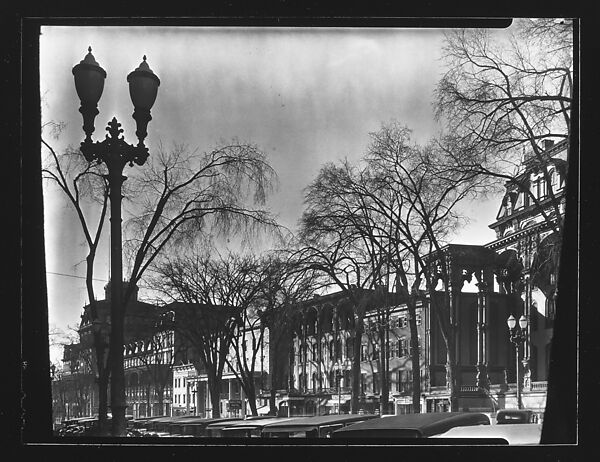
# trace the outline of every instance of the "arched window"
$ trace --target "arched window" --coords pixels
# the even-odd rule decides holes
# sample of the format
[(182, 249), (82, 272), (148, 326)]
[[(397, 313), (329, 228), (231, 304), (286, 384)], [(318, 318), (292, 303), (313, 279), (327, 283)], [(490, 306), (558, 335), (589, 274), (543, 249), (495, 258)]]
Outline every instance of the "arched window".
[(354, 356), (354, 338), (349, 336), (346, 340), (346, 357), (349, 358), (353, 358)]

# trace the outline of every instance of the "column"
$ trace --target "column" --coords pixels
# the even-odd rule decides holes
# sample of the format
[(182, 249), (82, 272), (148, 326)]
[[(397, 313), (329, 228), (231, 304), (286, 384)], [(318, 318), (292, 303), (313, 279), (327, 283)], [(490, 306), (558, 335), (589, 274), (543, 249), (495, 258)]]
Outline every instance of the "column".
[(488, 294), (488, 284), (483, 278), (483, 271), (477, 271), (477, 279), (481, 282), (477, 283), (479, 291), (478, 293), (477, 316), (477, 387), (488, 390), (490, 385), (487, 367), (488, 365), (487, 350), (486, 346), (487, 342), (487, 324)]

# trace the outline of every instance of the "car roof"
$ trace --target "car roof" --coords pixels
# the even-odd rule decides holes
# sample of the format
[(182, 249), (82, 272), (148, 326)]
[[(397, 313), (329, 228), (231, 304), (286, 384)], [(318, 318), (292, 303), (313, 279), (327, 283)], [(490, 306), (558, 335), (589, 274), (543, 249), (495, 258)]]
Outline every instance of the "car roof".
[(533, 414), (535, 414), (535, 411), (530, 409), (502, 409), (497, 412), (496, 417), (509, 416), (524, 416), (528, 417)]
[(461, 426), (452, 428), (444, 433), (431, 436), (437, 438), (500, 438), (504, 439), (510, 444), (540, 444), (542, 425), (540, 424), (523, 423), (519, 424), (489, 425), (473, 426)]
[(489, 425), (490, 421), (488, 416), (482, 413), (458, 412), (447, 412), (443, 413), (431, 413), (405, 414), (392, 416), (388, 416), (377, 419), (371, 419), (345, 427), (334, 432), (334, 436), (367, 436), (384, 437), (405, 436), (401, 434), (401, 430), (410, 430), (418, 433), (423, 436), (429, 436), (435, 434), (441, 433), (455, 426), (464, 425)]
[(268, 424), (280, 422), (290, 420), (295, 420), (295, 418), (279, 417), (273, 417), (268, 419), (246, 420), (232, 423), (223, 428), (223, 430), (227, 430), (229, 428), (238, 428), (236, 429), (245, 428), (252, 428), (250, 429), (258, 428), (262, 428)]
[(361, 415), (357, 414), (342, 414), (338, 415), (331, 415), (291, 418), (290, 420), (278, 422), (270, 423), (266, 425), (263, 431), (269, 432), (294, 431), (300, 431), (326, 425), (333, 425), (339, 423), (344, 423), (358, 421), (362, 421), (379, 417), (378, 415), (368, 414)]

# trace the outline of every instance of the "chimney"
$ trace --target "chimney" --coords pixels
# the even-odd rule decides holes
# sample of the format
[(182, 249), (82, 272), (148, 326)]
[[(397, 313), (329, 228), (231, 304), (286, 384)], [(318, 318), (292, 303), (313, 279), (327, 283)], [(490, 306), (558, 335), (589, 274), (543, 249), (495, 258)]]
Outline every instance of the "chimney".
[(546, 151), (553, 147), (554, 143), (554, 140), (550, 140), (546, 139), (544, 140), (543, 141), (543, 147), (544, 151)]

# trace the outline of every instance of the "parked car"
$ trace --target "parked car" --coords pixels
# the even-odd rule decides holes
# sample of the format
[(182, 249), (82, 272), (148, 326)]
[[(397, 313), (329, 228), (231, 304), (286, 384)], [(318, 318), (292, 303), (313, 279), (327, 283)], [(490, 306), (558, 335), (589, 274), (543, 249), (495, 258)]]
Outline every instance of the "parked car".
[(538, 414), (534, 410), (528, 409), (503, 409), (499, 410), (496, 416), (496, 424), (503, 424), (534, 423), (538, 423)]
[(460, 426), (483, 425), (490, 425), (490, 420), (488, 416), (482, 413), (460, 412), (447, 412), (445, 413), (430, 413), (397, 415), (371, 419), (342, 428), (333, 432), (331, 437), (338, 438), (380, 438), (384, 439), (397, 438), (424, 438), (445, 432), (454, 427)]
[(206, 436), (206, 428), (209, 424), (219, 422), (231, 422), (241, 420), (238, 418), (232, 417), (216, 418), (202, 418), (198, 416), (188, 416), (169, 423), (168, 430), (171, 436), (180, 437), (201, 437)]
[[(472, 444), (498, 444), (521, 445), (535, 445), (540, 443), (542, 424), (521, 423), (515, 424), (472, 426), (465, 426), (455, 427), (441, 434), (433, 435), (431, 438), (467, 440), (463, 443)], [(458, 442), (455, 441), (448, 444), (455, 444)]]
[(263, 428), (267, 425), (271, 423), (281, 422), (295, 419), (296, 418), (276, 417), (272, 417), (265, 419), (252, 419), (229, 423), (224, 426), (210, 425), (211, 429), (211, 436), (222, 437), (233, 437), (237, 438), (240, 437), (244, 438), (253, 437), (261, 437)]
[(374, 418), (379, 418), (379, 416), (366, 414), (362, 415), (354, 414), (342, 414), (338, 415), (331, 415), (293, 418), (290, 420), (271, 423), (265, 426), (262, 431), (262, 437), (279, 438), (329, 438), (334, 431), (347, 426)]
[(204, 437), (211, 436), (211, 431), (207, 428), (211, 425), (213, 425), (213, 429), (219, 429), (235, 421), (239, 421), (242, 419), (235, 417), (223, 417), (221, 418), (205, 418), (187, 419), (174, 423), (170, 426), (171, 436), (196, 437)]

